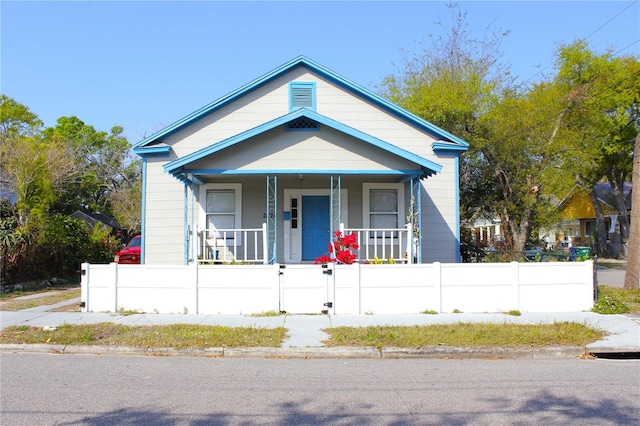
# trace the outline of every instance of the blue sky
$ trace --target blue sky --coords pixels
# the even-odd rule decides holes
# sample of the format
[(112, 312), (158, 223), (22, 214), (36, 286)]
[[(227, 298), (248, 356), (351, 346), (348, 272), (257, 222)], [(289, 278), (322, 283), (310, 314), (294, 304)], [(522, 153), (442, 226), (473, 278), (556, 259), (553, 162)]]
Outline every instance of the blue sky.
[[(446, 28), (451, 21), (451, 14), (444, 1), (382, 2), (378, 1), (330, 2), (293, 1), (229, 2), (200, 1), (192, 2), (109, 1), (41, 2), (18, 2), (2, 0), (0, 4), (1, 22), (0, 91), (32, 109), (48, 126), (54, 126), (58, 117), (74, 115), (100, 130), (108, 130), (114, 125), (123, 126), (130, 142), (134, 143), (299, 55), (304, 55), (366, 88), (374, 90), (384, 76), (396, 72), (405, 52), (418, 53), (430, 34), (445, 35), (436, 22), (442, 21)], [(591, 48), (599, 52), (611, 47), (620, 54), (640, 55), (640, 4), (638, 0), (623, 1), (463, 1), (458, 3), (474, 36), (481, 39), (487, 29), (511, 31), (502, 43), (503, 60), (522, 81), (537, 79), (541, 67), (547, 74), (553, 71), (553, 55), (558, 45), (587, 37)]]

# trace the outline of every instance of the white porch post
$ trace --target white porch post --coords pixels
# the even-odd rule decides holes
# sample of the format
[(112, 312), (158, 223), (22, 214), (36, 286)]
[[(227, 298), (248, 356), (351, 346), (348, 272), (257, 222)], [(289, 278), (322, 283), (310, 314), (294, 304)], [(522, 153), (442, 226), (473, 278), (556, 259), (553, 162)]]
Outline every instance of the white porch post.
[(406, 225), (407, 235), (406, 245), (405, 249), (405, 253), (407, 253), (407, 263), (409, 264), (413, 264), (413, 256), (412, 249), (414, 246), (414, 242), (413, 227), (411, 223), (407, 223)]
[(411, 188), (410, 216), (411, 218), (410, 223), (412, 227), (411, 231), (413, 244), (412, 244), (409, 256), (411, 257), (411, 261), (419, 264), (422, 263), (422, 252), (421, 243), (422, 235), (421, 218), (422, 214), (421, 203), (421, 186), (420, 179), (416, 177), (412, 177), (410, 182)]
[(192, 224), (192, 239), (191, 246), (193, 262), (197, 264), (198, 262), (198, 225), (196, 224)]
[(269, 241), (268, 243), (267, 227), (267, 223), (263, 223), (262, 226), (262, 236), (263, 234), (262, 242), (263, 260), (263, 264), (266, 265), (268, 264), (268, 247)]

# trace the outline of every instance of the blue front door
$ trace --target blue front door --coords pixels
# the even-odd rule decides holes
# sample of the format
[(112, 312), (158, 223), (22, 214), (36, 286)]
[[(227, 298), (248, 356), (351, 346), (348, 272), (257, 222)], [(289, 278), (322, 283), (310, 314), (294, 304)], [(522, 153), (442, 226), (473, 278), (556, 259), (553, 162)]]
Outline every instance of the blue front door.
[(302, 260), (314, 260), (318, 257), (328, 254), (328, 244), (330, 240), (329, 229), (330, 225), (329, 196), (302, 196)]

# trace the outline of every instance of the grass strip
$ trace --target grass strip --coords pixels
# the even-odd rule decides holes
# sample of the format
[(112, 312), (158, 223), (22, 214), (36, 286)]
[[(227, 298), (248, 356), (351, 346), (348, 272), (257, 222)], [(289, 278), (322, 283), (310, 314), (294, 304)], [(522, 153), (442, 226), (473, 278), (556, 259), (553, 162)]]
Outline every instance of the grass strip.
[(8, 327), (0, 331), (0, 343), (25, 344), (99, 345), (110, 346), (125, 346), (144, 349), (155, 348), (172, 348), (176, 349), (197, 348), (202, 349), (212, 347), (280, 347), (286, 336), (287, 328), (233, 327), (186, 324), (176, 324), (156, 326), (132, 326), (110, 323), (99, 323), (86, 325), (75, 325), (67, 324), (59, 326), (52, 330), (45, 330), (41, 327), (15, 326)]
[(379, 348), (386, 347), (417, 348), (434, 345), (463, 347), (477, 346), (524, 347), (560, 346), (582, 346), (601, 339), (604, 335), (604, 331), (591, 328), (585, 325), (574, 322), (557, 322), (552, 324), (526, 325), (482, 323), (468, 323), (440, 324), (424, 326), (393, 326), (343, 327), (329, 328), (322, 330), (329, 334), (330, 338), (322, 343), (328, 346), (352, 346), (361, 347), (366, 346)]
[(0, 302), (0, 310), (7, 311), (17, 311), (30, 308), (54, 304), (75, 298), (80, 297), (81, 292), (80, 288), (68, 291), (51, 291), (51, 295), (46, 295), (32, 299), (18, 299), (16, 298), (6, 299)]
[[(627, 309), (623, 312), (640, 313), (640, 289), (631, 289), (617, 288), (604, 285), (598, 285), (598, 302), (599, 302), (604, 299), (608, 299), (617, 303), (626, 305)], [(619, 312), (610, 312), (600, 311), (597, 303), (593, 310), (596, 312), (605, 314), (610, 313), (621, 313)]]

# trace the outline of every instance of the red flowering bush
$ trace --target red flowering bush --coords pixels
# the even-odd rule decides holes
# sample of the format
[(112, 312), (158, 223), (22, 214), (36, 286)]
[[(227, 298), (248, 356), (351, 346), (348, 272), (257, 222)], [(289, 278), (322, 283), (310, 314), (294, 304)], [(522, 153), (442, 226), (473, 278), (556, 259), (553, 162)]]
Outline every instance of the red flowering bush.
[(334, 234), (334, 241), (329, 243), (329, 255), (324, 255), (315, 259), (315, 264), (323, 264), (331, 262), (334, 262), (346, 264), (350, 264), (354, 263), (357, 257), (355, 251), (359, 250), (359, 245), (357, 243), (357, 234), (352, 233), (348, 235), (343, 236), (341, 231), (336, 231)]

